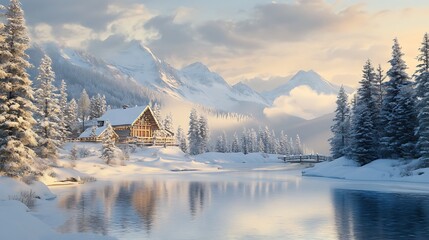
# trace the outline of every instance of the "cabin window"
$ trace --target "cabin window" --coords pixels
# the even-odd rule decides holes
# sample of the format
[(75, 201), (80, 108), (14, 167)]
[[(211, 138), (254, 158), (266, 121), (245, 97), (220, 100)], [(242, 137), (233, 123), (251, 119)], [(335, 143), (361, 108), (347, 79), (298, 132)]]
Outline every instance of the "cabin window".
[(98, 121), (97, 126), (99, 127), (103, 127), (104, 125), (104, 121)]

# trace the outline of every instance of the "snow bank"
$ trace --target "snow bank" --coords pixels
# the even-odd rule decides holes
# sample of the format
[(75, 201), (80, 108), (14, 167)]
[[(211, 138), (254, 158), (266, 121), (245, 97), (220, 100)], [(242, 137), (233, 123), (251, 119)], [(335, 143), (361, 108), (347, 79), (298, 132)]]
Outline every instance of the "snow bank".
[(0, 177), (0, 200), (8, 200), (10, 197), (18, 195), (22, 192), (28, 192), (32, 191), (36, 194), (35, 195), (45, 200), (55, 198), (55, 196), (44, 183), (36, 181), (34, 182), (30, 185), (28, 185), (22, 182), (11, 178), (5, 177)]
[(302, 171), (303, 176), (313, 176), (345, 179), (354, 180), (391, 181), (418, 182), (429, 183), (429, 168), (421, 169), (416, 169), (419, 160), (405, 160), (379, 159), (361, 167), (354, 161), (343, 157), (330, 162), (317, 163), (313, 168), (306, 169)]

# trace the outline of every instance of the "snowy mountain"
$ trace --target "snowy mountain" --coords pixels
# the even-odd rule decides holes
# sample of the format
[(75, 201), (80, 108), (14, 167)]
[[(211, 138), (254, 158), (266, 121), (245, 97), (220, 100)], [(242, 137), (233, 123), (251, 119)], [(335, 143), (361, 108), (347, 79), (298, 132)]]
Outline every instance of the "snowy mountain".
[[(302, 86), (306, 86), (313, 90), (319, 94), (336, 95), (341, 87), (331, 83), (325, 79), (313, 70), (305, 71), (302, 70), (297, 73), (289, 80), (284, 84), (270, 91), (264, 92), (262, 94), (265, 98), (271, 102), (275, 100), (278, 96), (289, 95), (292, 90), (298, 87)], [(346, 91), (353, 91), (349, 88), (346, 88)]]
[[(71, 97), (77, 98), (84, 87), (91, 96), (97, 93), (106, 94), (108, 103), (114, 106), (120, 106), (124, 104), (133, 105), (142, 105), (153, 99), (161, 100), (166, 97), (212, 108), (225, 111), (234, 111), (243, 105), (250, 106), (260, 109), (268, 105), (267, 101), (260, 95), (248, 87), (240, 86), (232, 87), (218, 74), (209, 70), (204, 64), (197, 62), (178, 70), (159, 58), (148, 48), (135, 41), (117, 43), (116, 39), (106, 39), (98, 50), (88, 52), (80, 51), (74, 49), (58, 47), (57, 45), (49, 44), (43, 47), (36, 46), (29, 50), (30, 58), (34, 66), (38, 66), (43, 53), (46, 52), (53, 60), (53, 68), (57, 75), (57, 80), (65, 79), (69, 86)], [(33, 68), (29, 74), (34, 78), (37, 74), (37, 68)]]
[(43, 47), (38, 46), (34, 46), (27, 51), (30, 61), (35, 67), (29, 69), (28, 71), (32, 79), (36, 78), (38, 72), (36, 67), (40, 64), (40, 60), (45, 53), (49, 55), (53, 61), (52, 67), (56, 74), (56, 85), (59, 86), (61, 80), (64, 79), (68, 86), (69, 99), (73, 98), (78, 99), (84, 87), (90, 96), (96, 95), (98, 93), (105, 95), (108, 104), (114, 107), (122, 106), (123, 104), (134, 105), (144, 105), (151, 101), (155, 101), (160, 98), (156, 93), (137, 83), (125, 75), (119, 70), (110, 66), (105, 62), (85, 52), (64, 48), (60, 48), (55, 45), (48, 45)]
[(218, 74), (209, 70), (204, 64), (197, 62), (178, 70), (159, 58), (147, 47), (136, 41), (125, 42), (123, 41), (118, 44), (117, 39), (107, 39), (102, 44), (102, 51), (92, 51), (95, 55), (104, 61), (112, 68), (118, 69), (122, 73), (134, 81), (150, 89), (159, 94), (164, 94), (174, 98), (217, 109), (231, 111), (239, 107), (242, 102), (246, 102), (266, 106), (267, 104), (266, 100), (259, 95), (249, 95), (249, 92), (243, 93), (232, 87)]

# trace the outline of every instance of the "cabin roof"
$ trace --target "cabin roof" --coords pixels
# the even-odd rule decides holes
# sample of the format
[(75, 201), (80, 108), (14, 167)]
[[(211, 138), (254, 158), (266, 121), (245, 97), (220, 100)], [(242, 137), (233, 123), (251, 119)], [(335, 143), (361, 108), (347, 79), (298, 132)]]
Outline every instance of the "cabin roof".
[[(118, 109), (112, 109), (105, 112), (106, 113), (97, 120), (102, 121), (109, 121), (112, 126), (120, 126), (133, 125), (146, 111), (150, 111), (150, 114), (154, 115), (153, 112), (149, 106), (143, 107), (145, 106), (138, 106), (130, 108), (122, 109), (124, 108)], [(155, 121), (156, 125), (157, 123), (158, 128), (160, 128), (158, 121), (154, 116)]]
[(80, 138), (87, 138), (94, 137), (100, 137), (104, 131), (105, 131), (107, 127), (105, 126), (101, 127), (96, 127), (95, 132), (95, 136), (92, 135), (93, 132), (92, 127), (88, 128), (83, 132), (81, 134), (79, 137)]

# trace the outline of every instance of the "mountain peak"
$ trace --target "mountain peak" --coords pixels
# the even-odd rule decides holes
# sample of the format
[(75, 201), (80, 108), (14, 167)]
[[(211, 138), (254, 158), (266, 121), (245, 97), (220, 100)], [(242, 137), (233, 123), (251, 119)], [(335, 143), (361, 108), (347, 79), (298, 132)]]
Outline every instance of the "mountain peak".
[(306, 71), (300, 70), (288, 81), (284, 84), (269, 92), (265, 92), (264, 95), (268, 100), (274, 101), (277, 97), (285, 95), (289, 95), (292, 90), (298, 87), (302, 86), (306, 86), (319, 94), (337, 94), (340, 87), (336, 85), (331, 83), (325, 79), (323, 77), (313, 70)]
[(195, 62), (183, 68), (182, 71), (189, 71), (206, 72), (211, 72), (207, 66), (200, 62)]

